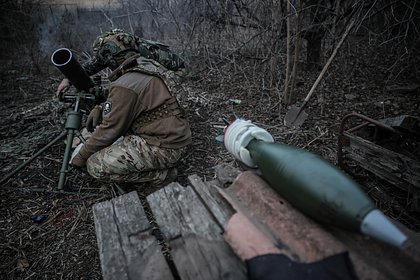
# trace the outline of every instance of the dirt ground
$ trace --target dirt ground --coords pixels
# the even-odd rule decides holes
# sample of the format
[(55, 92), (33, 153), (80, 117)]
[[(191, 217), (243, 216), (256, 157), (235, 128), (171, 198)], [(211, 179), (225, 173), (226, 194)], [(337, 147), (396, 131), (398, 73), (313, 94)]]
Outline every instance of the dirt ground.
[[(264, 68), (253, 60), (225, 64), (215, 67), (208, 67), (184, 82), (184, 92), (180, 97), (192, 126), (193, 141), (187, 155), (178, 166), (179, 174), (177, 181), (185, 185), (189, 175), (196, 174), (206, 179), (214, 178), (213, 166), (223, 162), (244, 169), (226, 150), (221, 142), (216, 141), (216, 137), (222, 133), (224, 124), (221, 118), (231, 118), (235, 115), (250, 120), (268, 130), (274, 137), (276, 141), (306, 149), (335, 164), (337, 160), (337, 143), (340, 124), (344, 114), (354, 111), (376, 119), (401, 115), (419, 116), (420, 90), (408, 93), (389, 93), (384, 89), (390, 85), (407, 85), (416, 81), (408, 73), (392, 80), (388, 77), (390, 67), (397, 58), (368, 48), (364, 42), (342, 51), (306, 108), (309, 115), (303, 126), (297, 130), (283, 126), (283, 118), (288, 109), (279, 107), (278, 97), (263, 84)], [(102, 279), (91, 207), (96, 203), (119, 195), (118, 190), (114, 184), (98, 182), (78, 170), (70, 170), (67, 178), (67, 193), (56, 193), (58, 177), (65, 146), (64, 141), (59, 141), (0, 187), (0, 274), (2, 279)], [(52, 96), (62, 76), (50, 76), (25, 73), (18, 64), (2, 63), (1, 75), (0, 134), (0, 178), (4, 177), (36, 151), (42, 148), (63, 131), (67, 107)], [(420, 215), (410, 211), (411, 196), (364, 171), (356, 170), (358, 174), (357, 180), (363, 185), (369, 182), (393, 199), (384, 199), (370, 189), (369, 193), (385, 214), (420, 233)], [(297, 90), (297, 101), (302, 102), (320, 72), (315, 71), (309, 72), (302, 69), (298, 73)], [(157, 189), (148, 186), (133, 186), (126, 187), (126, 191), (138, 188), (142, 198)], [(418, 160), (419, 156), (418, 142), (412, 144), (411, 155)], [(41, 222), (34, 222), (36, 214), (43, 214), (47, 218)]]

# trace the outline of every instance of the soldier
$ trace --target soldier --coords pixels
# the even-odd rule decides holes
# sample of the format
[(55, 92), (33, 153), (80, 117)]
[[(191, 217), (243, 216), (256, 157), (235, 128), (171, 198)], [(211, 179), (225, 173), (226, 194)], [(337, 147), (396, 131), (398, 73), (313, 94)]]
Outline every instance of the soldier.
[[(170, 51), (169, 46), (161, 43), (136, 37), (134, 42), (139, 53), (144, 57), (156, 61), (169, 70), (181, 72), (185, 67), (184, 61), (181, 57), (174, 53)], [(94, 56), (89, 60), (82, 65), (86, 73), (90, 76), (95, 74), (107, 67), (103, 61)], [(57, 88), (56, 95), (57, 97), (61, 97), (70, 87), (71, 85), (70, 81), (66, 78), (64, 78)], [(126, 33), (121, 29), (113, 29), (110, 33)]]
[[(183, 111), (171, 89), (171, 83), (166, 77), (173, 72), (157, 63), (141, 56), (134, 37), (120, 30), (114, 30), (98, 36), (93, 45), (94, 61), (98, 61), (113, 71), (108, 77), (111, 81), (107, 101), (93, 109), (88, 118), (87, 127), (91, 129), (95, 128), (91, 136), (84, 145), (82, 144), (74, 151), (71, 161), (73, 166), (82, 168), (86, 166), (89, 174), (97, 179), (121, 182), (151, 182), (155, 184), (168, 183), (175, 178), (177, 172), (175, 166), (186, 151), (186, 146), (191, 143), (191, 135), (190, 126), (184, 115)], [(114, 142), (122, 136), (122, 140)]]

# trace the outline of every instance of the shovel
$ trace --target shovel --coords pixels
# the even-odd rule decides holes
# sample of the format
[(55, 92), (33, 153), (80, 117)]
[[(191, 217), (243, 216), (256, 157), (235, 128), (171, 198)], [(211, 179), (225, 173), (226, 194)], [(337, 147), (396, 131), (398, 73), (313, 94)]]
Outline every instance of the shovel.
[(323, 68), (317, 79), (313, 85), (300, 108), (295, 106), (290, 109), (286, 114), (284, 121), (286, 126), (293, 127), (297, 128), (301, 126), (306, 119), (308, 115), (304, 110), (307, 103), (321, 80), (335, 57), (339, 49), (348, 35), (354, 24), (355, 20), (353, 19), (347, 27), (347, 28), (334, 50), (332, 54)]
[(310, 97), (309, 95), (308, 95), (301, 107), (294, 106), (290, 108), (285, 117), (284, 121), (286, 126), (290, 127), (294, 127), (297, 128), (301, 126), (306, 119), (308, 115), (303, 109), (304, 109)]

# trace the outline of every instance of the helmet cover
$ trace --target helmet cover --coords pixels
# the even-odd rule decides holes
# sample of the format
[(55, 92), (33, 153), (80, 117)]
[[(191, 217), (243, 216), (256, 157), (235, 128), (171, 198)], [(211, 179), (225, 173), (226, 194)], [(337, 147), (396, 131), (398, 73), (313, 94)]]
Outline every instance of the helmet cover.
[(138, 48), (137, 43), (135, 37), (125, 32), (121, 29), (114, 29), (98, 36), (95, 40), (93, 44), (93, 52), (97, 59), (101, 61), (109, 67), (114, 68), (118, 66), (114, 58), (121, 53), (129, 50), (133, 51), (138, 52)]

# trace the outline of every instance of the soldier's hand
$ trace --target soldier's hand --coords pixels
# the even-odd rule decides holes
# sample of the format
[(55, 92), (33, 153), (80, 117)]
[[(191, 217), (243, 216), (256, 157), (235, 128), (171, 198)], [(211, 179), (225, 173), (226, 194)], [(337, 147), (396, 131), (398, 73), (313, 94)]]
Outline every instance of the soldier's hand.
[(86, 124), (86, 128), (89, 132), (93, 132), (95, 128), (95, 127), (101, 123), (102, 112), (102, 108), (100, 105), (96, 105), (91, 111), (87, 119)]
[(70, 160), (70, 164), (75, 167), (78, 168), (82, 168), (86, 166), (86, 160), (81, 156), (79, 152), (83, 146), (84, 144), (82, 143), (78, 145), (73, 152)]
[(257, 228), (253, 222), (240, 212), (236, 212), (228, 222), (226, 230), (224, 234), (224, 238), (238, 256), (245, 261), (261, 255), (283, 253), (266, 234)]
[(86, 160), (81, 157), (79, 153), (78, 155), (76, 155), (70, 163), (73, 167), (78, 168), (84, 168), (86, 165)]
[(65, 92), (67, 92), (71, 85), (69, 80), (66, 78), (64, 78), (61, 82), (57, 88), (56, 95), (57, 97), (61, 99), (63, 96)]

